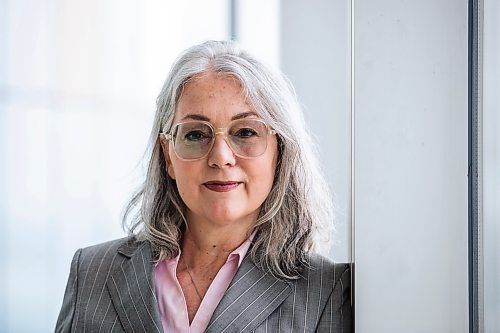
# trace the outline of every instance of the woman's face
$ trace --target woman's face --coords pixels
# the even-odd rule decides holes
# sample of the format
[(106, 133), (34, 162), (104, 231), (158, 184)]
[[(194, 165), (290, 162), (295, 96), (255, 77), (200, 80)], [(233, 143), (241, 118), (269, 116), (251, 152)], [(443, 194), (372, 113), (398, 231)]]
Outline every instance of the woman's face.
[[(212, 149), (207, 156), (197, 160), (181, 160), (174, 151), (172, 140), (161, 140), (167, 164), (168, 175), (175, 180), (180, 194), (187, 207), (188, 223), (206, 223), (214, 225), (249, 228), (257, 219), (260, 207), (270, 192), (274, 177), (278, 155), (276, 135), (267, 135), (267, 148), (262, 155), (252, 158), (243, 158), (236, 156), (225, 140), (224, 135), (215, 135), (216, 138)], [(227, 128), (231, 121), (239, 117), (259, 119), (259, 116), (245, 98), (239, 81), (233, 77), (220, 75), (210, 72), (194, 78), (187, 83), (178, 102), (173, 124), (194, 120), (205, 120), (213, 125), (214, 129)]]

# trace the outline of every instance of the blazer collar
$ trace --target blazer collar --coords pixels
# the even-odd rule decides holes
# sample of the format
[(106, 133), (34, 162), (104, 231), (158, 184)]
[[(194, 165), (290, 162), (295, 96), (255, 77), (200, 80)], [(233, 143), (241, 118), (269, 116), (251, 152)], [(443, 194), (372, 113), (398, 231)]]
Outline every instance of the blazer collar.
[[(251, 332), (279, 307), (292, 291), (291, 283), (279, 279), (257, 268), (248, 254), (245, 258), (213, 314), (206, 331), (208, 333), (237, 332)], [(153, 264), (151, 248), (149, 242), (139, 242), (131, 240), (122, 245), (117, 251), (126, 258), (110, 275), (107, 285), (112, 301), (121, 323), (126, 332), (163, 332), (153, 280)]]
[(162, 324), (159, 312), (153, 281), (153, 264), (151, 248), (149, 242), (138, 242), (130, 239), (118, 249), (118, 252), (127, 258), (111, 273), (107, 283), (107, 287), (110, 293), (112, 301), (122, 325), (126, 332), (163, 332)]
[(206, 331), (208, 333), (237, 332), (251, 332), (279, 307), (292, 291), (290, 283), (276, 278), (270, 274), (264, 272), (257, 268), (250, 258), (247, 254), (235, 276), (213, 314)]

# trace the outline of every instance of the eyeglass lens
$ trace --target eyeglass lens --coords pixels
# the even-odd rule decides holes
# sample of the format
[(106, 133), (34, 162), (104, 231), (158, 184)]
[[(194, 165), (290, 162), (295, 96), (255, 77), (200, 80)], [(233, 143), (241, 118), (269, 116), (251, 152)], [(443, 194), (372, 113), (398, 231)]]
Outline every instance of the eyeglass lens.
[[(213, 127), (209, 123), (197, 121), (193, 121), (177, 124), (172, 131), (173, 144), (176, 152), (179, 157), (185, 159), (195, 159), (203, 157), (208, 154), (212, 147), (215, 140), (215, 135)], [(257, 157), (264, 153), (267, 147), (267, 139), (268, 129), (266, 125), (261, 121), (253, 119), (240, 119), (230, 123), (226, 133), (227, 141), (229, 145), (235, 154), (245, 157)]]

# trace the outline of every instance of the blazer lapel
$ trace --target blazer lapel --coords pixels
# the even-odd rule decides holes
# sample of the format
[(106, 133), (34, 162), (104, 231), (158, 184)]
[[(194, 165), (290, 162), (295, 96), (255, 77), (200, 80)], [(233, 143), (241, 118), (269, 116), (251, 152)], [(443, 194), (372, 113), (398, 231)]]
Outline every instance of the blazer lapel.
[(123, 262), (111, 275), (107, 282), (107, 286), (111, 296), (112, 301), (122, 325), (126, 332), (163, 332), (163, 330), (156, 298), (152, 276), (153, 274), (153, 264), (151, 250), (148, 242), (135, 242), (133, 243), (128, 243), (118, 249), (118, 252), (126, 258)]
[(251, 260), (248, 254), (243, 261), (238, 271), (216, 309), (206, 330), (207, 333), (238, 332), (251, 332), (261, 323), (285, 300), (292, 290), (288, 283), (258, 269)]

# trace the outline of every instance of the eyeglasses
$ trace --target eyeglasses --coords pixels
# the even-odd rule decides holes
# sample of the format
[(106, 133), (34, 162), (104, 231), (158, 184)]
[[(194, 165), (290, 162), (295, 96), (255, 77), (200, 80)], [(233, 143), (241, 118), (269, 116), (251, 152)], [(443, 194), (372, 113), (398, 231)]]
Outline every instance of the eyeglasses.
[(268, 135), (275, 135), (276, 131), (272, 129), (263, 121), (259, 119), (238, 119), (233, 121), (225, 128), (219, 128), (215, 129), (211, 123), (204, 121), (191, 121), (179, 123), (173, 126), (169, 133), (164, 133), (167, 140), (172, 140), (174, 150), (179, 158), (187, 160), (193, 160), (200, 159), (208, 155), (214, 145), (216, 134), (224, 134), (225, 140), (235, 155), (244, 158), (253, 158), (261, 155), (267, 150)]

